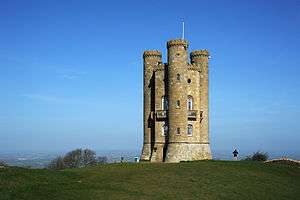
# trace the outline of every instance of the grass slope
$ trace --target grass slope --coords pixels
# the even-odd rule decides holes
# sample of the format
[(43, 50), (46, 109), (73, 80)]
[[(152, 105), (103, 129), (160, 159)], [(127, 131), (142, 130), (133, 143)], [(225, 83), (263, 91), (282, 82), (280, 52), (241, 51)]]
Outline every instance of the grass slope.
[(253, 162), (211, 161), (201, 161), (199, 162), (190, 162), (175, 164), (113, 164), (105, 165), (89, 168), (75, 169), (60, 171), (51, 171), (44, 169), (33, 169), (13, 168), (0, 169), (0, 199), (19, 199), (41, 200), (48, 199), (50, 200), (81, 199), (87, 200), (92, 199), (202, 199), (296, 199), (300, 198), (300, 168), (273, 164), (266, 164)]

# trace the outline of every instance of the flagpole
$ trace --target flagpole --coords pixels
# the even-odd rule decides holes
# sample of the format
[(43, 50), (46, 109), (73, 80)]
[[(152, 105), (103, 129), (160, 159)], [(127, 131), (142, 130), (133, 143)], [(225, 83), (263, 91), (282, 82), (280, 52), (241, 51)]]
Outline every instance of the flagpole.
[(184, 40), (184, 30), (185, 32), (184, 27), (185, 29), (184, 24), (184, 19), (182, 19), (182, 40)]

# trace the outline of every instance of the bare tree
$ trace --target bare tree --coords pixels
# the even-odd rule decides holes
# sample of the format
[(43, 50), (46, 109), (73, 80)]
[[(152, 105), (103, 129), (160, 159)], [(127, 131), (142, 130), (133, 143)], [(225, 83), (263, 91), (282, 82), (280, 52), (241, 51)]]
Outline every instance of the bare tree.
[(97, 164), (96, 153), (93, 151), (89, 149), (83, 149), (85, 150), (80, 149), (76, 149), (74, 150), (69, 152), (63, 157), (57, 157), (56, 159), (52, 160), (48, 167), (51, 169), (55, 169), (74, 168), (78, 168), (96, 165)]
[(82, 156), (83, 166), (87, 167), (88, 166), (92, 166), (97, 164), (96, 155), (97, 154), (93, 151), (89, 149), (85, 149), (84, 151), (83, 149)]
[(72, 151), (71, 151), (66, 154), (63, 159), (64, 162), (67, 168), (77, 168), (82, 167), (82, 149), (77, 149)]

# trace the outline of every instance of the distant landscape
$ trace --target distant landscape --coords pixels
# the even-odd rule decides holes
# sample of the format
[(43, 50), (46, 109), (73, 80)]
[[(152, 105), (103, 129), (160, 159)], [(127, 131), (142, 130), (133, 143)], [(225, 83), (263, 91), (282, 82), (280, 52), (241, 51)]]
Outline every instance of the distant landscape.
[[(0, 151), (0, 160), (4, 161), (8, 164), (12, 166), (28, 167), (33, 168), (45, 168), (49, 163), (53, 159), (60, 155), (63, 155), (67, 152), (9, 152), (5, 153)], [(134, 158), (140, 156), (140, 149), (136, 150), (96, 150), (97, 156), (105, 156), (108, 158), (108, 162), (111, 163), (120, 162), (122, 156), (124, 157), (124, 161), (129, 162), (134, 162)], [(287, 157), (293, 159), (300, 160), (300, 151), (292, 151), (288, 152), (278, 151), (268, 151), (269, 159), (279, 158), (282, 157)], [(214, 150), (213, 153), (213, 159), (218, 160), (232, 160), (232, 151), (228, 150)], [(239, 157), (240, 159), (244, 158), (248, 155), (252, 154), (255, 151), (248, 151), (250, 150), (244, 152), (240, 152)]]

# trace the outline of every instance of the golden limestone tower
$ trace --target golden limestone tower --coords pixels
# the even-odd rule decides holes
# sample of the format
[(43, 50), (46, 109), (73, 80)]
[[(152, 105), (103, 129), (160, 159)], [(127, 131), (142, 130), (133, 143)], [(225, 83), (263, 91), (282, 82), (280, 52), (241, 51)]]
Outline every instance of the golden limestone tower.
[(208, 64), (209, 52), (206, 50), (198, 50), (190, 52), (190, 64), (188, 61), (188, 41), (181, 39), (167, 41), (168, 59), (167, 63), (162, 63), (162, 56), (160, 51), (155, 50), (145, 51), (143, 55), (144, 63), (144, 142), (141, 157), (141, 161), (162, 162), (175, 162), (207, 159), (211, 159), (211, 154), (209, 142), (208, 81)]

